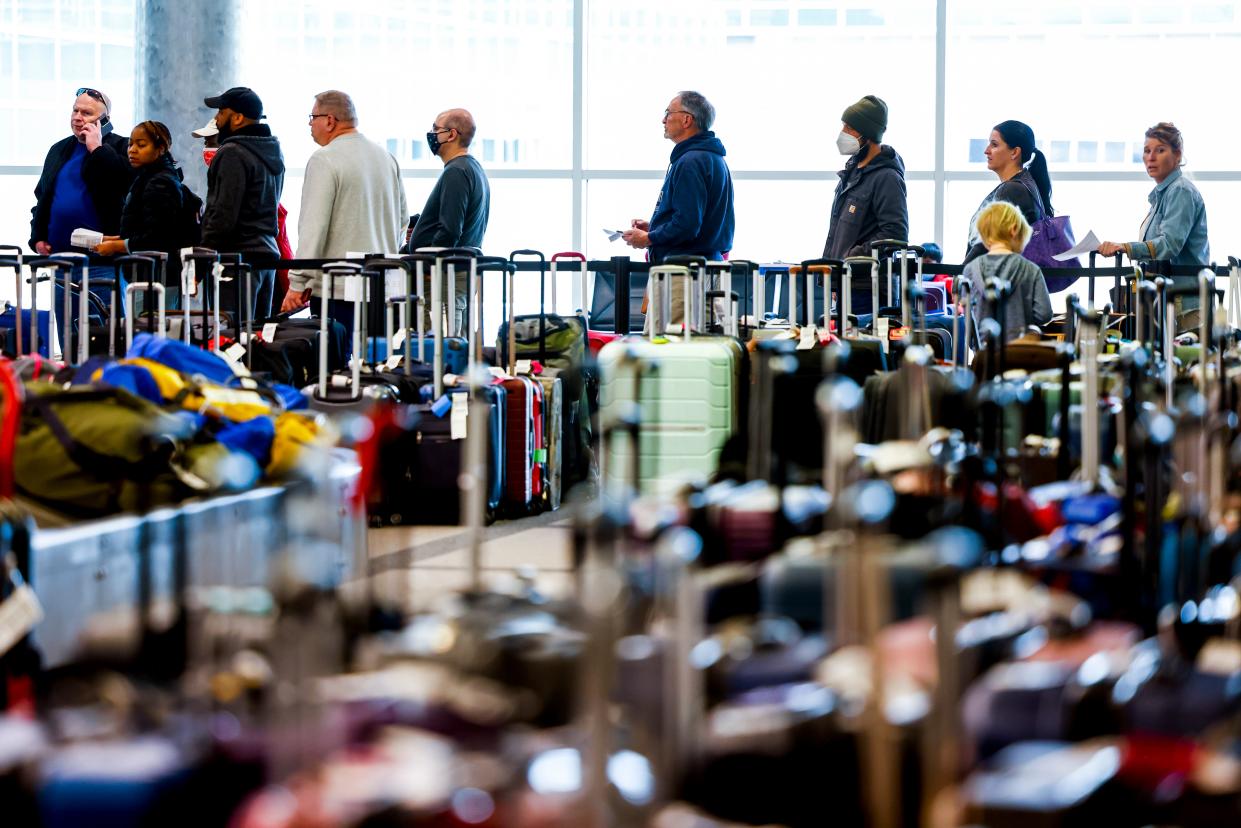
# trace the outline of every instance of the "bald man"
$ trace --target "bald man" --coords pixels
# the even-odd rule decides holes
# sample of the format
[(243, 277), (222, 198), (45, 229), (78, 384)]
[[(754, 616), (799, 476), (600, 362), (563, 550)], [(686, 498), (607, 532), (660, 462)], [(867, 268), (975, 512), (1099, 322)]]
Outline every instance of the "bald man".
[[(483, 168), (468, 150), (477, 129), (471, 113), (463, 109), (451, 109), (438, 115), (426, 136), (430, 151), (442, 161), (444, 169), (426, 202), (411, 237), (408, 250), (415, 251), (424, 247), (468, 247), (481, 248), (489, 217), (489, 184)], [(464, 278), (459, 276), (456, 291), (457, 330), (461, 331), (464, 314), (466, 286)]]

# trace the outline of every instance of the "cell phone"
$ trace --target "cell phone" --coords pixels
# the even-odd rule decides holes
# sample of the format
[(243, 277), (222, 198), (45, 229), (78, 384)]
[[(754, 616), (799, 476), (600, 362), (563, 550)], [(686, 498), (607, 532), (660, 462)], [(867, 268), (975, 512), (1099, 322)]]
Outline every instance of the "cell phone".
[(104, 114), (97, 122), (101, 128), (109, 124), (110, 122), (110, 115)]

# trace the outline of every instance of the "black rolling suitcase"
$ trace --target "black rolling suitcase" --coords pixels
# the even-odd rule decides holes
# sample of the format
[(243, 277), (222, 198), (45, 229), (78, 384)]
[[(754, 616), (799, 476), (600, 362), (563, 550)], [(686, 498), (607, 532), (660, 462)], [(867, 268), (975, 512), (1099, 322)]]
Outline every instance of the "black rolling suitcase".
[[(324, 267), (325, 288), (322, 300), (319, 341), (319, 378), (316, 384), (304, 390), (311, 408), (333, 415), (358, 415), (364, 413), (378, 400), (398, 401), (400, 390), (380, 378), (362, 371), (364, 356), (362, 344), (365, 340), (366, 284), (376, 274), (363, 271), (357, 264), (333, 263)], [(330, 341), (328, 307), (329, 297), (334, 291), (334, 282), (337, 278), (355, 280), (354, 308), (357, 320), (362, 320), (354, 329), (354, 353), (349, 371), (331, 372), (328, 368), (328, 345)]]

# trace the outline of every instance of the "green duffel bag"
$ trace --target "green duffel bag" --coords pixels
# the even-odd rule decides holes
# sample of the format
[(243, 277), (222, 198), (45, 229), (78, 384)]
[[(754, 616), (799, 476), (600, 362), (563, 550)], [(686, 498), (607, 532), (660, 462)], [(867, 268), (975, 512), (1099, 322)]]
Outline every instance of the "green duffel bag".
[(122, 389), (85, 386), (63, 388), (52, 383), (30, 382), (26, 386), (21, 425), (14, 456), (15, 483), (23, 494), (71, 515), (86, 519), (176, 502), (211, 489), (209, 484), (185, 470), (193, 452), (186, 451), (195, 429), (187, 418), (176, 416)]
[[(540, 315), (524, 315), (514, 318), (515, 345), (517, 359), (539, 359), (546, 367), (564, 370), (580, 370), (585, 361), (587, 349), (587, 335), (582, 319), (575, 316), (565, 317), (555, 314), (546, 314), (545, 340), (541, 341), (540, 330)], [(508, 353), (508, 322), (501, 325), (498, 335), (497, 350), (502, 365), (507, 365)]]

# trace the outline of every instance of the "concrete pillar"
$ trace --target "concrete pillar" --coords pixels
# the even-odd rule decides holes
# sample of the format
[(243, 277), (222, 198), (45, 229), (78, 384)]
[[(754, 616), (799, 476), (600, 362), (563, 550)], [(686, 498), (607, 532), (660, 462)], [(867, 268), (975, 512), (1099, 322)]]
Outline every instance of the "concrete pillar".
[(186, 2), (182, 0), (141, 0), (138, 5), (137, 42), (137, 120), (158, 120), (168, 125), (173, 137), (173, 154), (182, 167), (187, 185), (202, 198), (206, 196), (206, 168), (202, 160), (202, 140), (193, 137), (190, 132), (206, 123), (212, 112), (203, 106), (203, 98), (237, 84), (237, 38), (238, 0), (216, 0), (212, 2)]

